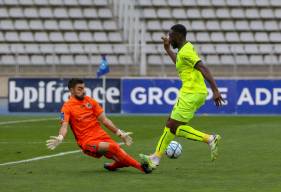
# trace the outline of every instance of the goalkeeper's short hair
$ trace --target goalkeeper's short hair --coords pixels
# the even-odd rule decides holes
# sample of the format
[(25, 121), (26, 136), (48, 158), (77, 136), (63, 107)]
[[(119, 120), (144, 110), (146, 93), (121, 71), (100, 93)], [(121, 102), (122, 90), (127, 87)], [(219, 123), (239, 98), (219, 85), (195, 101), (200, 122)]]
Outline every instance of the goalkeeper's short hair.
[(68, 89), (74, 88), (77, 84), (82, 84), (85, 82), (81, 79), (77, 78), (73, 78), (69, 80), (68, 83)]

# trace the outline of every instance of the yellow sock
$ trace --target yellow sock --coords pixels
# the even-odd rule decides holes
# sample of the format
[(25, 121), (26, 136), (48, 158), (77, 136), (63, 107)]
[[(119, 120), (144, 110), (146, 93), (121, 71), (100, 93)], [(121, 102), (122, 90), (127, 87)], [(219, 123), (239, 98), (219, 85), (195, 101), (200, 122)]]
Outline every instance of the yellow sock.
[(176, 136), (182, 137), (192, 140), (199, 141), (203, 142), (208, 143), (208, 142), (210, 135), (204, 133), (194, 129), (194, 128), (191, 127), (187, 125), (182, 125), (178, 127), (176, 132)]
[(167, 127), (165, 127), (164, 131), (159, 141), (158, 142), (156, 150), (154, 154), (159, 157), (163, 157), (162, 156), (165, 152), (166, 149), (170, 142), (174, 139), (175, 135), (172, 133), (171, 132), (169, 128)]

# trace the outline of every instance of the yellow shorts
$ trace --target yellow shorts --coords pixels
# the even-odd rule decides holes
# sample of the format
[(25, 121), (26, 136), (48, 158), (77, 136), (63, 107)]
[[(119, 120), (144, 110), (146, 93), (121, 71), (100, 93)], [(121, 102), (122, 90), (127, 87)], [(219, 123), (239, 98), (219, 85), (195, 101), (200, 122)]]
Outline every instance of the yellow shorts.
[(178, 121), (187, 123), (188, 122), (192, 119), (195, 113), (205, 102), (207, 95), (208, 94), (202, 93), (187, 93), (179, 92), (177, 102), (174, 106), (170, 118)]

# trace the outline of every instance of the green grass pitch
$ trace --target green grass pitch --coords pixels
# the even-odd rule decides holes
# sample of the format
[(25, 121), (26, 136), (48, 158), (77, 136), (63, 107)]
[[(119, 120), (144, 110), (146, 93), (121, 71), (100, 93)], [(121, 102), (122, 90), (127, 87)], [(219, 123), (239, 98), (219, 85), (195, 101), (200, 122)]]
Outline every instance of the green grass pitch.
[[(104, 158), (98, 160), (79, 153), (14, 165), (0, 166), (0, 192), (7, 192), (33, 191), (40, 192), (56, 192), (60, 191), (75, 192), (101, 191), (108, 192), (172, 192), (224, 192), (228, 191), (239, 192), (248, 192), (253, 191), (268, 192), (281, 192), (281, 117), (238, 117), (211, 117), (203, 116), (194, 118), (190, 124), (195, 128), (208, 133), (216, 132), (222, 135), (223, 139), (220, 145), (220, 155), (217, 161), (211, 163), (208, 146), (202, 143), (181, 139), (176, 139), (183, 145), (183, 155), (178, 159), (169, 159), (164, 157), (159, 168), (149, 175), (143, 174), (133, 168), (125, 168), (116, 172), (109, 172), (103, 169), (103, 163), (109, 161)], [(74, 141), (73, 136), (70, 130), (66, 139), (55, 151), (48, 151), (45, 145), (45, 141), (51, 135), (57, 135), (59, 124), (58, 120), (52, 119), (47, 121), (29, 122), (10, 124), (1, 123), (8, 121), (17, 121), (40, 118), (51, 118), (53, 117), (15, 116), (0, 116), (0, 159), (0, 164), (8, 162), (26, 159), (68, 151), (77, 150), (78, 148)], [(152, 152), (161, 133), (167, 117), (151, 116), (124, 116), (112, 116), (111, 118), (119, 128), (129, 131), (133, 131), (134, 144), (130, 147), (123, 147), (127, 152), (138, 159), (138, 153), (148, 153)], [(121, 141), (114, 136), (116, 140)]]

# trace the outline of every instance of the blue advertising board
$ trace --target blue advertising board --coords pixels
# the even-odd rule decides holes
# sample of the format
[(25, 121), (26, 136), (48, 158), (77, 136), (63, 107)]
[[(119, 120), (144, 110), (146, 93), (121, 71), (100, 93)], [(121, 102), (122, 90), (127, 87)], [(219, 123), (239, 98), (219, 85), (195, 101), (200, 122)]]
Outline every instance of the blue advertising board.
[[(214, 105), (212, 98), (212, 91), (208, 87), (208, 94), (205, 105), (198, 110), (198, 113), (205, 114), (203, 113), (210, 114), (281, 114), (281, 80), (217, 80), (218, 87), (225, 101), (224, 107), (218, 108)], [(122, 82), (122, 112), (127, 113), (170, 113), (173, 105), (176, 101), (176, 95), (181, 85), (180, 81), (175, 79), (124, 79)]]
[[(8, 108), (10, 112), (58, 112), (62, 106), (63, 102), (67, 100), (69, 96), (67, 85), (68, 79), (43, 79), (33, 78), (35, 79), (27, 78), (10, 78), (8, 84), (9, 82), (9, 101)], [(115, 113), (119, 113), (121, 109), (120, 92), (120, 79), (106, 79), (106, 87), (105, 91), (102, 87), (102, 79), (84, 79), (86, 86), (86, 95), (90, 96), (96, 99), (99, 103), (103, 103), (103, 94), (105, 94), (106, 102), (106, 112)]]
[[(173, 106), (177, 100), (177, 95), (182, 83), (177, 79), (157, 79), (153, 78), (149, 79), (123, 78), (125, 79), (108, 79), (106, 85), (106, 90), (102, 88), (102, 79), (85, 79), (86, 89), (86, 94), (96, 99), (99, 103), (103, 103), (102, 99), (104, 93), (106, 100), (106, 112), (111, 113), (130, 113), (135, 114), (139, 113), (148, 114), (166, 114), (171, 112)], [(212, 91), (208, 87), (208, 94), (205, 105), (197, 111), (201, 114), (281, 114), (281, 80), (223, 80), (221, 79), (216, 81), (225, 103), (223, 107), (217, 108), (214, 104), (212, 98)], [(9, 80), (9, 103), (8, 107), (10, 112), (55, 112), (59, 111), (64, 101), (70, 96), (67, 87), (67, 83), (68, 79), (35, 79), (13, 78)]]

